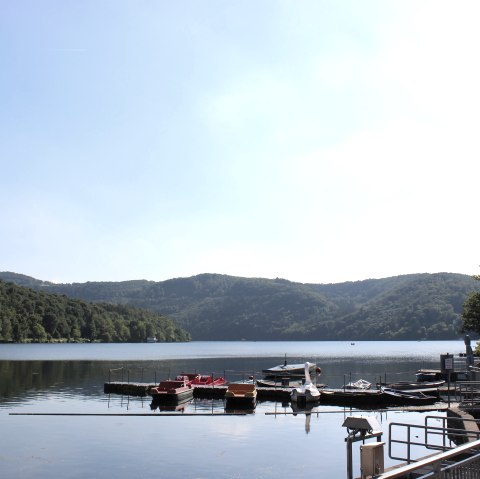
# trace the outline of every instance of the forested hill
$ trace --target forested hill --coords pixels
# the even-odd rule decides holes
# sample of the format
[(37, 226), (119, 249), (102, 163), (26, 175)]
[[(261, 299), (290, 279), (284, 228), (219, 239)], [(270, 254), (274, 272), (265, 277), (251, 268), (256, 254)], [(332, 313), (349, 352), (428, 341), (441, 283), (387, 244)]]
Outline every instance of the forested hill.
[[(174, 321), (152, 311), (142, 310), (126, 305), (92, 303), (56, 294), (38, 291), (10, 282), (0, 280), (0, 342), (24, 342), (28, 341), (43, 342), (59, 340), (79, 341), (126, 342), (144, 342), (148, 336), (154, 336), (160, 341), (170, 342), (190, 340), (189, 334), (177, 326)], [(27, 281), (30, 286), (46, 285), (42, 282), (38, 283), (26, 277), (20, 277), (20, 282)]]
[(58, 293), (88, 301), (127, 304), (155, 311), (174, 319), (191, 334), (194, 340), (382, 340), (419, 339), (454, 339), (460, 335), (462, 305), (469, 293), (479, 289), (479, 283), (469, 276), (450, 273), (418, 274), (335, 284), (300, 284), (281, 279), (242, 278), (215, 274), (204, 274), (188, 278), (180, 278), (159, 282), (141, 280), (120, 282), (95, 282), (64, 284), (54, 284), (11, 273), (0, 273), (0, 279), (7, 275), (8, 279), (45, 291)]

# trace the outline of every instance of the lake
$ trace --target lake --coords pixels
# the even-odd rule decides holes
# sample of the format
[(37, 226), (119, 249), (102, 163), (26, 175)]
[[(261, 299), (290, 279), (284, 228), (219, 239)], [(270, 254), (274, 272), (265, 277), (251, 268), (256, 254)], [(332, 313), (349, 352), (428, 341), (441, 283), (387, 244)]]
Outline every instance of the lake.
[[(283, 363), (285, 358), (290, 363), (316, 362), (323, 370), (319, 381), (335, 388), (360, 377), (373, 383), (380, 378), (389, 380), (415, 380), (414, 372), (421, 368), (439, 368), (440, 354), (457, 354), (465, 351), (464, 342), (460, 341), (383, 342), (201, 342), (163, 344), (62, 344), (0, 345), (0, 424), (2, 435), (0, 462), (3, 477), (14, 478), (100, 478), (113, 476), (117, 479), (157, 477), (162, 478), (291, 478), (313, 473), (319, 477), (346, 478), (345, 416), (362, 414), (375, 416), (384, 431), (383, 441), (388, 440), (388, 425), (392, 422), (424, 423), (425, 413), (385, 412), (363, 412), (331, 406), (318, 406), (312, 415), (292, 414), (291, 405), (272, 402), (259, 402), (254, 414), (234, 416), (224, 414), (223, 400), (194, 400), (179, 411), (162, 411), (150, 408), (150, 399), (103, 394), (103, 384), (109, 380), (129, 380), (133, 382), (156, 382), (182, 372), (214, 373), (235, 380), (260, 373), (262, 369)], [(354, 475), (359, 475), (359, 448), (354, 448)], [(385, 466), (395, 464), (386, 451)]]

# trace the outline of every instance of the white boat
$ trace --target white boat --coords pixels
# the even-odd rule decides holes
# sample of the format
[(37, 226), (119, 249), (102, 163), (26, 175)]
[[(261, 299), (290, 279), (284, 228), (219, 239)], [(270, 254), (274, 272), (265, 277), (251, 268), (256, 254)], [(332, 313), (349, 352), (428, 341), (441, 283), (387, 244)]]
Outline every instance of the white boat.
[[(264, 372), (266, 378), (273, 378), (294, 377), (304, 377), (304, 364), (288, 364), (285, 356), (285, 361), (283, 365), (278, 365), (267, 369), (263, 369), (263, 374)], [(314, 363), (309, 363), (309, 374), (321, 374), (321, 369)]]
[(303, 403), (307, 403), (318, 402), (320, 398), (320, 392), (317, 388), (312, 382), (310, 377), (310, 373), (311, 363), (306, 362), (304, 367), (305, 369), (304, 373), (305, 375), (305, 383), (301, 386), (294, 388), (291, 392), (291, 398), (292, 402)]
[(349, 383), (344, 386), (345, 389), (367, 390), (371, 388), (371, 383), (363, 379), (359, 379), (358, 381), (352, 382)]

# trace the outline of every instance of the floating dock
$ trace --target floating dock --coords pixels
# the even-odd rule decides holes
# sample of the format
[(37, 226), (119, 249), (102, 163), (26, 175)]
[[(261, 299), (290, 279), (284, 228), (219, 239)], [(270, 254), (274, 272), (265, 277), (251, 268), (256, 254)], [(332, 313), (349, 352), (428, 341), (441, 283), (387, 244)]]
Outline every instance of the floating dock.
[[(114, 382), (108, 382), (104, 384), (104, 394), (116, 394), (141, 397), (148, 396), (151, 388), (158, 386), (158, 384), (148, 383)], [(279, 387), (275, 388), (263, 387), (257, 387), (257, 398), (261, 401), (289, 401), (291, 388), (285, 388)], [(223, 399), (227, 390), (227, 386), (196, 386), (193, 388), (194, 398), (205, 399)]]
[[(338, 405), (355, 408), (361, 407), (373, 409), (388, 406), (408, 405), (407, 400), (403, 405), (401, 400), (396, 401), (390, 400), (376, 390), (370, 390), (357, 394), (351, 391), (348, 393), (341, 389), (326, 389), (321, 391), (321, 396), (320, 403), (327, 405)], [(111, 382), (104, 383), (104, 393), (143, 397), (149, 396), (149, 390), (158, 384), (150, 383)], [(286, 402), (290, 402), (290, 395), (292, 388), (286, 387), (256, 387), (258, 401)], [(193, 397), (199, 399), (223, 399), (227, 390), (227, 385), (221, 386), (195, 386), (193, 389)], [(433, 403), (438, 404), (444, 402), (439, 396), (438, 402)], [(418, 406), (422, 404), (410, 404)]]

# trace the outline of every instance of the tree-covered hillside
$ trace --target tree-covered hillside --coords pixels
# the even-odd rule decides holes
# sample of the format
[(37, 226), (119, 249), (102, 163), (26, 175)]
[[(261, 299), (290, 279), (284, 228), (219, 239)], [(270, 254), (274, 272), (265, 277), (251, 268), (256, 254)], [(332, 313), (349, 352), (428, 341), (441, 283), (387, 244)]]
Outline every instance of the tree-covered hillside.
[[(215, 274), (204, 274), (188, 278), (178, 278), (160, 282), (147, 281), (97, 282), (66, 284), (53, 284), (20, 275), (20, 281), (27, 282), (37, 289), (95, 302), (107, 302), (138, 307), (157, 312), (174, 319), (197, 340), (300, 340), (453, 339), (460, 335), (462, 306), (469, 294), (480, 286), (473, 278), (462, 274), (439, 273), (435, 274), (417, 274), (336, 284), (300, 284), (281, 279), (242, 278)], [(12, 273), (0, 273), (0, 278), (7, 274), (10, 280), (16, 276)]]
[(185, 341), (190, 339), (189, 334), (177, 326), (174, 321), (152, 311), (140, 310), (131, 306), (102, 303), (95, 304), (57, 294), (42, 292), (0, 280), (0, 342), (19, 342), (30, 341), (43, 342), (55, 340), (119, 342), (142, 342), (149, 336), (156, 336), (159, 341)]

